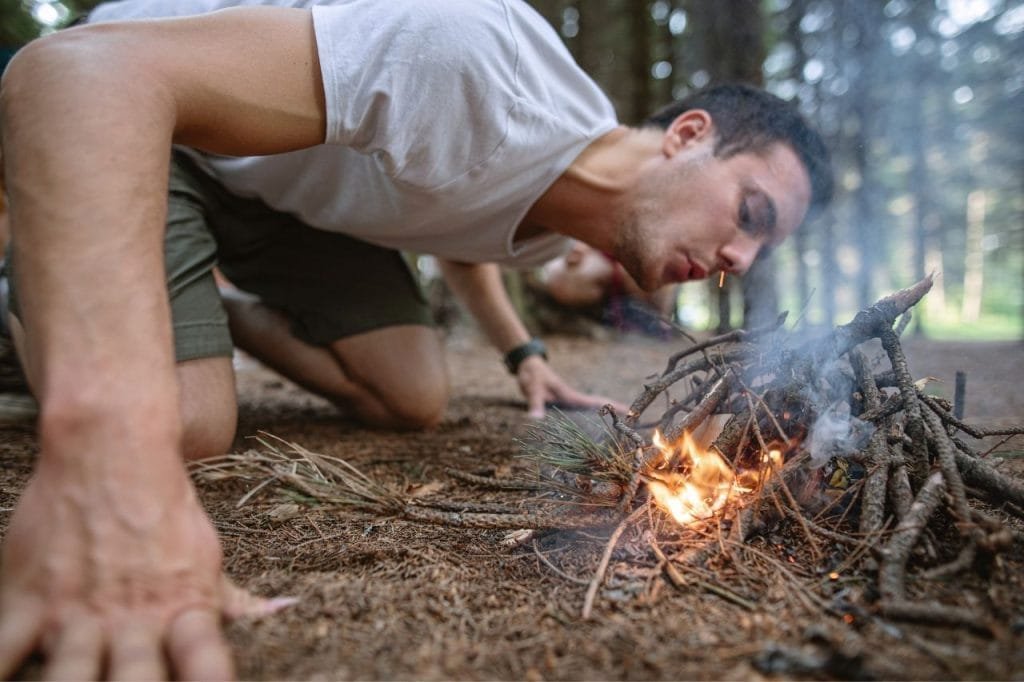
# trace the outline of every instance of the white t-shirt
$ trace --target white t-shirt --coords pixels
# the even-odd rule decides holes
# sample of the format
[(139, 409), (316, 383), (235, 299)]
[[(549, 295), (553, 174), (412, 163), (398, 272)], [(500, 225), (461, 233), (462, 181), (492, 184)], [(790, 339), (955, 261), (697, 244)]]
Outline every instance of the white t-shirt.
[(312, 227), (345, 233), (379, 245), (469, 262), (497, 262), (520, 265), (536, 264), (564, 252), (567, 241), (553, 233), (513, 244), (514, 232), (529, 208), (590, 142), (618, 125), (610, 101), (574, 61), (549, 24), (522, 0), (326, 0), (245, 2), (237, 0), (129, 0), (99, 6), (90, 17), (92, 21), (193, 14), (239, 5), (311, 6), (326, 98), (327, 128), (325, 144), (291, 153), (257, 157), (203, 156), (205, 167), (235, 194), (258, 197), (273, 208), (295, 214)]

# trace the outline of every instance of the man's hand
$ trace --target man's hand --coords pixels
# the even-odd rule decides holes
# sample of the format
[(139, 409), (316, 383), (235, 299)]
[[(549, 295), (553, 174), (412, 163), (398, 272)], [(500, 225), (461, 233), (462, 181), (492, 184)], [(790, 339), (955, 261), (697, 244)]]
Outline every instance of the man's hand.
[(288, 602), (257, 599), (228, 583), (221, 575), (221, 551), (214, 527), (198, 503), (183, 466), (169, 467), (145, 487), (127, 487), (112, 478), (92, 486), (75, 467), (59, 467), (42, 460), (38, 472), (26, 488), (10, 522), (0, 568), (0, 677), (7, 678), (36, 649), (46, 656), (44, 679), (166, 679), (170, 674), (179, 679), (225, 679), (233, 677), (233, 661), (220, 629), (221, 615), (262, 614)]
[(628, 410), (628, 406), (605, 397), (586, 394), (580, 392), (573, 388), (553, 370), (542, 356), (531, 356), (520, 363), (516, 376), (520, 389), (527, 400), (529, 416), (537, 419), (545, 417), (545, 404), (552, 403), (571, 408), (599, 408), (610, 403), (616, 410), (623, 414)]
[[(493, 264), (467, 264), (441, 260), (440, 264), (448, 285), (470, 311), (491, 342), (503, 355), (531, 337), (509, 299), (501, 278), (500, 268)], [(518, 366), (516, 376), (522, 394), (527, 398), (530, 417), (541, 418), (545, 415), (545, 403), (553, 403), (573, 408), (598, 408), (609, 403), (625, 414), (626, 406), (603, 397), (584, 394), (574, 389), (563, 380), (540, 355), (526, 357)]]

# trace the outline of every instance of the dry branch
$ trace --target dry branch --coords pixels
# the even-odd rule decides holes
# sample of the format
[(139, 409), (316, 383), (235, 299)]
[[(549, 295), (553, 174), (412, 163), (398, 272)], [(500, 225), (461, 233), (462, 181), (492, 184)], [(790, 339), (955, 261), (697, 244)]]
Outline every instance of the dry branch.
[(814, 343), (807, 350), (812, 363), (819, 366), (843, 355), (856, 346), (872, 338), (876, 338), (880, 329), (890, 329), (896, 320), (924, 297), (933, 286), (933, 278), (928, 276), (915, 284), (881, 299), (870, 307), (857, 313), (850, 323), (840, 326), (831, 334), (826, 343)]
[(905, 584), (906, 566), (912, 550), (933, 515), (941, 503), (945, 485), (941, 472), (935, 472), (929, 476), (907, 514), (894, 531), (883, 552), (883, 559), (879, 573), (879, 586), (883, 599), (892, 602), (900, 602), (904, 600), (906, 591)]
[[(616, 524), (619, 518), (609, 511), (583, 511), (564, 506), (555, 509), (525, 510), (443, 500), (435, 505), (428, 500), (414, 499), (375, 482), (345, 460), (312, 452), (295, 443), (285, 441), (264, 433), (258, 440), (266, 449), (249, 451), (199, 463), (194, 468), (199, 479), (216, 479), (229, 477), (260, 481), (256, 488), (270, 487), (269, 482), (280, 488), (290, 489), (325, 508), (343, 509), (418, 522), (456, 527), (491, 529), (551, 529), (592, 528)], [(254, 490), (242, 497), (243, 503), (252, 499)]]

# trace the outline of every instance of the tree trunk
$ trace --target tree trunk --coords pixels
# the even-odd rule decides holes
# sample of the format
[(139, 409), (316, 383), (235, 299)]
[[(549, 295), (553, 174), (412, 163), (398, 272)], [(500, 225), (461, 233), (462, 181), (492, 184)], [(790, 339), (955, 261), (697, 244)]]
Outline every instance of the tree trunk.
[(716, 283), (709, 282), (708, 285), (711, 290), (711, 295), (710, 300), (716, 301), (717, 307), (717, 320), (716, 333), (721, 334), (726, 332), (731, 329), (731, 293), (734, 287), (730, 279), (727, 277), (722, 287), (718, 287)]
[(973, 190), (967, 198), (964, 279), (964, 285), (961, 318), (963, 322), (972, 323), (977, 322), (980, 316), (983, 284), (983, 252), (982, 243), (984, 236), (984, 227), (986, 211), (987, 197), (985, 190)]
[[(927, 68), (920, 55), (914, 55), (914, 74), (912, 90), (907, 101), (909, 107), (908, 120), (915, 125), (907, 126), (910, 145), (910, 194), (913, 198), (913, 280), (920, 283), (929, 272), (942, 272), (942, 254), (937, 252), (932, 242), (932, 234), (939, 221), (931, 194), (933, 178), (928, 166), (928, 141), (927, 137), (929, 113), (926, 107), (928, 93), (925, 89)], [(940, 278), (932, 289), (925, 304), (926, 315), (914, 315), (913, 321), (913, 336), (925, 336), (925, 316), (938, 319), (945, 311), (944, 281)]]
[(631, 46), (630, 65), (631, 80), (633, 88), (628, 123), (637, 124), (645, 118), (652, 107), (651, 82), (652, 51), (651, 36), (651, 14), (648, 0), (629, 0), (627, 6), (630, 25)]
[[(794, 0), (787, 11), (786, 19), (785, 38), (794, 50), (794, 60), (789, 72), (792, 79), (800, 80), (807, 61), (807, 56), (799, 26), (801, 20), (806, 13), (806, 0)], [(810, 274), (808, 268), (806, 257), (813, 244), (806, 226), (802, 226), (792, 237), (795, 253), (795, 273), (797, 300), (801, 306), (809, 305), (811, 298)], [(807, 318), (804, 316), (802, 324), (807, 325)]]
[(822, 222), (822, 248), (821, 266), (822, 296), (824, 324), (828, 327), (833, 327), (837, 318), (837, 297), (839, 270), (836, 258), (836, 250), (837, 246), (835, 231), (836, 215), (834, 209), (829, 208), (823, 217)]
[[(765, 58), (761, 4), (758, 0), (722, 0), (715, 3), (702, 4), (703, 17), (708, 21), (705, 44), (706, 62), (710, 69), (712, 82), (743, 82), (759, 86), (763, 84), (762, 66)], [(775, 276), (776, 267), (772, 258), (758, 259), (742, 280), (741, 287), (744, 298), (744, 326), (750, 328), (758, 320), (777, 317), (779, 306)], [(718, 331), (724, 331), (730, 327), (731, 308), (730, 293), (734, 287), (727, 285), (719, 289), (716, 283), (712, 284), (712, 297), (717, 297), (719, 314)]]
[[(944, 272), (943, 253), (935, 238), (938, 226), (938, 216), (932, 212), (927, 218), (926, 228), (933, 239), (926, 242), (925, 261), (925, 272), (930, 273), (940, 273)], [(942, 319), (946, 315), (945, 278), (939, 277), (935, 279), (935, 283), (924, 303), (926, 313), (929, 319), (936, 320)]]
[[(913, 78), (913, 90), (909, 102), (910, 107), (909, 120), (921, 124), (917, 129), (909, 131), (911, 161), (912, 165), (910, 176), (910, 192), (914, 199), (914, 230), (913, 249), (914, 281), (921, 281), (927, 273), (928, 247), (928, 225), (932, 208), (929, 193), (930, 184), (924, 132), (927, 128), (924, 124), (926, 116), (924, 104), (923, 78)], [(918, 315), (914, 319), (913, 335), (923, 337), (925, 331), (922, 316)], [(918, 74), (923, 76), (921, 65), (919, 63), (914, 66)], [(915, 62), (919, 61), (920, 57), (915, 57)]]
[(566, 4), (565, 0), (529, 0), (529, 4), (551, 24), (557, 32), (561, 35), (562, 12)]

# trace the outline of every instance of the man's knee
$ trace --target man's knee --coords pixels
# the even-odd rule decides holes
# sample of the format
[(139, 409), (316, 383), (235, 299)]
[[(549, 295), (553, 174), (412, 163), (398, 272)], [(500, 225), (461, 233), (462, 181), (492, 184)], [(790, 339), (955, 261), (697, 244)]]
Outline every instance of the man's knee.
[(332, 347), (347, 381), (359, 387), (353, 396), (342, 395), (339, 404), (355, 410), (359, 417), (373, 425), (389, 428), (420, 429), (436, 426), (441, 420), (447, 406), (449, 387), (443, 349), (435, 329), (410, 325), (384, 329), (335, 342)]
[(389, 388), (384, 392), (379, 393), (382, 402), (394, 421), (392, 427), (409, 430), (429, 429), (435, 427), (441, 422), (448, 403), (449, 391), (447, 377), (444, 371), (438, 372), (432, 367), (402, 386)]
[(420, 372), (400, 383), (388, 381), (383, 377), (366, 378), (349, 377), (349, 381), (359, 386), (359, 398), (348, 394), (332, 399), (344, 413), (352, 413), (362, 421), (373, 427), (401, 430), (421, 430), (436, 427), (441, 421), (447, 406), (449, 391), (447, 377), (443, 369), (439, 372), (434, 368), (425, 368)]
[(236, 425), (236, 419), (212, 419), (205, 415), (196, 419), (187, 421), (185, 425), (183, 444), (183, 455), (186, 460), (197, 460), (220, 456), (225, 454), (230, 450), (234, 440)]
[(237, 402), (235, 392), (234, 375), (230, 358), (214, 357), (186, 361), (178, 364), (178, 376), (181, 389), (182, 415), (184, 426), (183, 448), (184, 458), (191, 460), (208, 458), (225, 454), (232, 447), (237, 425)]

